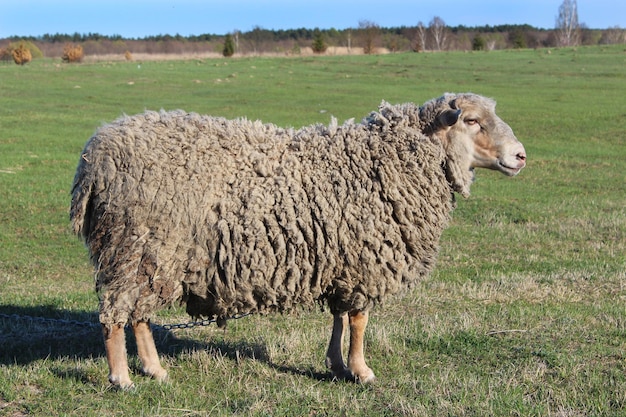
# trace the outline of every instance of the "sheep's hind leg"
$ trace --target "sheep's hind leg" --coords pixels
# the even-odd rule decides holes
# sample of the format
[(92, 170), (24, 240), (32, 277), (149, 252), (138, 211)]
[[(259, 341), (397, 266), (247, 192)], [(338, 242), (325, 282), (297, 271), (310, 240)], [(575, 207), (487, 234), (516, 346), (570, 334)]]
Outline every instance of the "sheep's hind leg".
[(133, 324), (133, 330), (136, 340), (138, 353), (142, 366), (142, 370), (144, 374), (152, 377), (161, 382), (167, 380), (167, 371), (161, 366), (154, 340), (149, 324), (149, 321), (141, 321)]
[(348, 360), (348, 366), (355, 378), (357, 382), (364, 383), (375, 381), (375, 376), (373, 372), (367, 365), (364, 358), (364, 334), (368, 321), (368, 312), (364, 311), (353, 311), (348, 314), (350, 329), (350, 344)]
[(326, 365), (330, 370), (333, 378), (342, 379), (353, 379), (352, 374), (345, 364), (344, 362), (342, 353), (343, 341), (345, 330), (348, 326), (348, 316), (346, 312), (342, 314), (334, 314), (333, 327), (332, 333), (326, 356)]
[(107, 326), (103, 325), (103, 333), (104, 337), (106, 354), (109, 367), (109, 374), (108, 378), (111, 383), (124, 389), (128, 389), (133, 387), (133, 383), (130, 379), (127, 358), (124, 325)]

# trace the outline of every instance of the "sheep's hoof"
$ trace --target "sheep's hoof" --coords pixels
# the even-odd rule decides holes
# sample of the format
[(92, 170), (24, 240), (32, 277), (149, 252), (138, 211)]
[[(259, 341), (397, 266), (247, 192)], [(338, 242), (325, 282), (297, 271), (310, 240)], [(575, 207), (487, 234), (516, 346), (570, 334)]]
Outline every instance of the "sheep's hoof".
[(374, 372), (368, 367), (366, 366), (361, 369), (360, 369), (355, 372), (353, 372), (354, 378), (355, 383), (366, 384), (373, 383), (376, 379)]
[(152, 378), (161, 383), (163, 382), (167, 382), (169, 378), (168, 379), (168, 374), (166, 370), (162, 368), (157, 368), (159, 369), (143, 369), (143, 374)]
[(131, 390), (135, 388), (134, 384), (130, 378), (120, 378), (113, 375), (109, 375), (109, 382), (116, 388), (126, 391)]
[(331, 370), (331, 376), (333, 381), (337, 380), (340, 381), (347, 381), (354, 382), (355, 378), (351, 371), (346, 367), (342, 368), (344, 369), (335, 370)]
[(373, 372), (369, 372), (371, 373), (369, 375), (359, 376), (355, 376), (355, 382), (363, 384), (369, 384), (373, 383), (377, 380), (376, 377)]
[(368, 368), (367, 372), (364, 372), (359, 375), (354, 373), (347, 367), (342, 370), (338, 371), (331, 371), (332, 379), (337, 380), (352, 382), (362, 384), (367, 384), (372, 383), (376, 381), (376, 378), (372, 370)]
[(135, 385), (132, 381), (128, 384), (122, 384), (115, 386), (118, 388), (122, 390), (123, 391), (131, 391), (135, 389), (136, 387)]

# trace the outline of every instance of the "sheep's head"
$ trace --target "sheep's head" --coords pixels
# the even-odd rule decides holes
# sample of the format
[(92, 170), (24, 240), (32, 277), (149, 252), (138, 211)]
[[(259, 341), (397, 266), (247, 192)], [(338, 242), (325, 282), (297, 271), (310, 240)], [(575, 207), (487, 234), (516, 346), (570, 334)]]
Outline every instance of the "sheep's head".
[(467, 196), (473, 176), (473, 168), (485, 168), (499, 171), (510, 176), (517, 175), (526, 164), (526, 154), (523, 145), (518, 141), (510, 127), (495, 114), (495, 101), (484, 97), (472, 94), (446, 94), (440, 98), (426, 104), (420, 108), (420, 119), (429, 123), (424, 133), (442, 141), (446, 154), (446, 174), (455, 191)]

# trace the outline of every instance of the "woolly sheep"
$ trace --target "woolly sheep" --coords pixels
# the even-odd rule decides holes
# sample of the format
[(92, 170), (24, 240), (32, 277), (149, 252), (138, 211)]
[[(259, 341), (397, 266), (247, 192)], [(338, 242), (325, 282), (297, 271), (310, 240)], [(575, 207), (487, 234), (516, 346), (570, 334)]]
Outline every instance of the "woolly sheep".
[[(361, 122), (309, 126), (296, 130), (245, 120), (232, 120), (182, 112), (150, 112), (120, 119), (99, 129), (84, 147), (73, 183), (70, 216), (74, 232), (84, 238), (96, 271), (96, 288), (100, 296), (99, 318), (102, 325), (111, 383), (126, 388), (131, 387), (125, 344), (124, 325), (132, 325), (144, 374), (164, 381), (168, 373), (162, 368), (149, 325), (153, 311), (181, 300), (191, 316), (223, 320), (235, 314), (291, 311), (297, 306), (327, 305), (335, 319), (325, 361), (333, 376), (365, 383), (375, 379), (363, 356), (363, 337), (370, 309), (388, 297), (410, 288), (433, 268), (438, 250), (438, 241), (453, 208), (453, 191), (468, 197), (475, 167), (494, 169), (512, 177), (525, 166), (526, 153), (509, 126), (495, 114), (495, 101), (475, 94), (446, 94), (419, 107), (414, 104), (391, 105), (385, 102)], [(343, 334), (350, 327), (348, 364), (341, 358)]]

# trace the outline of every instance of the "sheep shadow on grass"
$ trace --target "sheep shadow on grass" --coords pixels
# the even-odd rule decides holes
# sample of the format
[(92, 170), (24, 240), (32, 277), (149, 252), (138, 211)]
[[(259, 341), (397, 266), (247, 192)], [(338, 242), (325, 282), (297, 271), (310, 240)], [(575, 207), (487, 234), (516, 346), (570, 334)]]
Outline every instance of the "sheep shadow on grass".
[(93, 312), (63, 310), (51, 305), (28, 307), (9, 305), (0, 305), (0, 360), (0, 364), (5, 365), (17, 364), (26, 365), (37, 360), (46, 358), (55, 359), (66, 357), (86, 358), (103, 356), (102, 333), (97, 320), (97, 313)]
[[(283, 364), (277, 364), (272, 361), (264, 343), (250, 341), (245, 338), (238, 338), (234, 340), (225, 340), (221, 338), (214, 340), (202, 341), (198, 339), (180, 337), (173, 332), (154, 325), (152, 329), (157, 348), (160, 354), (165, 357), (178, 357), (183, 353), (198, 351), (205, 351), (216, 357), (225, 358), (238, 363), (243, 360), (253, 360), (258, 361), (282, 373), (288, 373), (321, 381), (331, 380), (333, 376), (329, 373), (320, 372), (313, 367), (300, 368)], [(130, 343), (133, 339), (126, 337), (129, 342), (129, 353), (134, 354), (134, 346)]]
[[(105, 357), (105, 353), (101, 328), (98, 322), (98, 313), (94, 311), (71, 311), (60, 309), (51, 305), (28, 307), (0, 304), (0, 365), (27, 365), (36, 361), (46, 359), (54, 360), (65, 359), (94, 359)], [(221, 340), (205, 341), (177, 336), (174, 332), (158, 326), (152, 326), (158, 350), (161, 356), (176, 358), (185, 353), (196, 351), (204, 351), (237, 362), (247, 359), (257, 360), (281, 372), (307, 377), (317, 380), (331, 380), (331, 373), (321, 373), (312, 368), (302, 369), (282, 364), (275, 364), (270, 359), (265, 345), (240, 339), (231, 341)], [(76, 369), (57, 367), (51, 371), (61, 378), (69, 378), (89, 382), (89, 378)], [(127, 329), (128, 354), (137, 356), (136, 346), (131, 330)], [(133, 372), (140, 373), (137, 367)]]

